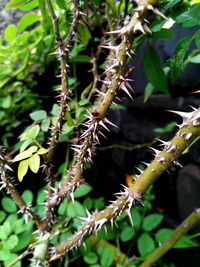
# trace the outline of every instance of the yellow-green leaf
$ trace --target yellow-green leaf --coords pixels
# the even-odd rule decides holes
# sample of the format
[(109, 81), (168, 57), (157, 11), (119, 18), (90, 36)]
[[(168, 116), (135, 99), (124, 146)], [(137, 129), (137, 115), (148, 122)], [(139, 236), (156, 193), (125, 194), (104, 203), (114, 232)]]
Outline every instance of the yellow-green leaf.
[(29, 166), (32, 172), (37, 173), (39, 169), (40, 165), (40, 156), (37, 154), (35, 154), (29, 158)]
[(28, 170), (29, 160), (30, 159), (25, 159), (27, 160), (24, 160), (19, 163), (18, 170), (18, 179), (20, 182), (24, 179), (23, 178), (26, 174)]
[(29, 158), (34, 153), (37, 151), (37, 146), (32, 146), (30, 147), (26, 150), (22, 152), (15, 156), (15, 159), (14, 157), (13, 162), (20, 161), (24, 159)]
[(48, 150), (42, 147), (42, 148), (39, 149), (37, 153), (40, 155), (45, 154), (49, 151)]

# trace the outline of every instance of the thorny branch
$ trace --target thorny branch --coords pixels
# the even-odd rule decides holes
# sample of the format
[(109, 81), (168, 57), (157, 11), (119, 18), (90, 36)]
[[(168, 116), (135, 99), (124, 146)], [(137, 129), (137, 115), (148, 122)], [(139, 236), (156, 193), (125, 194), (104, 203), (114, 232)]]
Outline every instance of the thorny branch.
[(128, 188), (124, 186), (124, 190), (118, 194), (117, 199), (104, 209), (104, 210), (90, 214), (83, 220), (85, 221), (78, 231), (67, 240), (59, 245), (54, 249), (52, 249), (52, 256), (49, 261), (55, 260), (65, 254), (69, 250), (82, 244), (87, 236), (100, 230), (105, 223), (110, 222), (113, 224), (113, 220), (124, 211), (126, 211), (132, 223), (132, 220), (130, 210), (132, 206), (141, 203), (142, 197), (146, 191), (160, 176), (164, 172), (174, 165), (180, 166), (178, 159), (186, 148), (200, 135), (200, 107), (192, 112), (185, 113), (183, 112), (174, 112), (183, 117), (183, 123), (179, 126), (179, 130), (171, 141), (167, 142), (162, 142), (164, 149), (161, 151), (154, 149), (155, 157), (153, 161), (149, 164), (146, 164), (147, 168), (143, 171), (141, 171), (141, 174), (136, 176), (136, 181), (132, 183)]
[[(58, 47), (56, 53), (60, 61), (61, 73), (61, 83), (60, 104), (60, 110), (57, 116), (57, 119), (54, 126), (52, 128), (52, 132), (51, 137), (49, 143), (48, 151), (45, 162), (45, 169), (47, 177), (49, 181), (48, 198), (49, 199), (54, 191), (53, 190), (55, 186), (55, 175), (53, 171), (53, 166), (52, 162), (55, 151), (57, 144), (62, 125), (65, 119), (65, 113), (69, 108), (68, 101), (70, 100), (72, 93), (69, 87), (68, 80), (68, 64), (67, 66), (69, 54), (77, 29), (78, 24), (80, 17), (79, 0), (73, 0), (74, 6), (74, 14), (70, 29), (65, 41), (61, 36), (59, 26), (59, 22), (58, 18), (55, 13), (52, 5), (51, 0), (46, 0), (47, 6), (51, 15), (53, 22), (55, 36)], [(55, 213), (56, 213), (54, 209), (48, 207), (48, 199), (47, 201), (47, 210), (46, 219), (44, 223), (44, 229), (50, 229), (52, 224), (54, 223), (55, 217)]]

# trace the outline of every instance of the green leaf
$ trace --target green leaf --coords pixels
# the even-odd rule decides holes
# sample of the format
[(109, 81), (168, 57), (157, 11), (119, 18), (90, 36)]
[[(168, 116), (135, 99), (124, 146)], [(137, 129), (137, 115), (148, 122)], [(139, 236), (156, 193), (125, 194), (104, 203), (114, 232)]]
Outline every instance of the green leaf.
[(29, 163), (29, 159), (25, 159), (27, 160), (23, 160), (19, 163), (18, 170), (18, 178), (20, 182), (24, 179), (23, 178), (26, 174), (28, 170)]
[(168, 29), (161, 28), (163, 29), (159, 30), (161, 31), (155, 32), (152, 34), (154, 38), (162, 39), (169, 38), (174, 38), (174, 32), (172, 30)]
[(135, 234), (135, 229), (132, 227), (128, 226), (124, 228), (120, 234), (120, 239), (124, 242), (130, 241), (134, 236)]
[(21, 136), (20, 139), (22, 141), (29, 139), (33, 139), (32, 140), (36, 139), (36, 138), (39, 133), (40, 129), (39, 125), (34, 125), (34, 126), (25, 131)]
[(6, 29), (4, 35), (5, 40), (9, 43), (10, 43), (15, 40), (17, 32), (17, 28), (16, 27), (14, 24), (10, 24)]
[(102, 266), (103, 267), (108, 267), (112, 265), (114, 258), (114, 254), (113, 250), (109, 248), (102, 245), (97, 248), (97, 251), (100, 256), (100, 262)]
[(41, 17), (37, 14), (33, 12), (30, 13), (26, 14), (20, 19), (20, 20), (17, 27), (18, 32), (20, 32), (24, 30), (28, 27), (37, 22), (41, 20)]
[(145, 72), (149, 81), (155, 88), (164, 93), (168, 93), (168, 89), (167, 80), (164, 72), (161, 65), (160, 59), (153, 47), (150, 47), (146, 49), (144, 56), (144, 66)]
[(39, 4), (38, 1), (39, 0), (29, 0), (28, 2), (23, 5), (20, 5), (18, 8), (23, 11), (26, 11), (37, 8)]
[(24, 159), (29, 158), (31, 155), (32, 157), (32, 154), (36, 152), (38, 148), (36, 147), (38, 146), (32, 146), (30, 147), (26, 150), (22, 152), (21, 152), (17, 155), (14, 157), (13, 162), (20, 161)]
[(68, 216), (73, 218), (79, 216), (84, 217), (86, 216), (86, 212), (82, 204), (81, 204), (77, 201), (75, 200), (74, 202), (70, 202), (68, 205), (67, 210), (67, 214)]
[(0, 261), (4, 261), (9, 260), (11, 254), (10, 250), (0, 250)]
[(46, 154), (48, 151), (48, 150), (42, 147), (38, 150), (37, 154), (40, 155)]
[(199, 30), (195, 33), (194, 38), (195, 36), (195, 43), (198, 49), (199, 47), (200, 49), (200, 30)]
[(178, 241), (174, 246), (174, 248), (181, 249), (187, 248), (196, 247), (198, 246), (196, 242), (195, 242), (188, 236), (183, 236), (183, 238), (182, 236), (180, 240), (178, 240)]
[(147, 83), (146, 88), (145, 86), (144, 98), (144, 102), (146, 102), (148, 100), (155, 90), (154, 86), (150, 83)]
[(66, 11), (66, 4), (65, 0), (56, 0), (57, 5), (62, 9), (65, 9)]
[(151, 231), (157, 227), (159, 226), (163, 219), (163, 215), (161, 214), (160, 214), (154, 213), (156, 214), (151, 214), (145, 217), (143, 222), (143, 226), (142, 226), (145, 231)]
[(200, 25), (200, 5), (193, 5), (193, 6), (189, 8), (186, 12), (183, 12), (175, 18), (176, 22), (184, 27), (191, 27), (195, 26)]
[(29, 158), (29, 166), (32, 172), (37, 173), (39, 169), (40, 165), (40, 156), (37, 154), (35, 154)]
[(45, 132), (47, 132), (49, 128), (50, 124), (50, 119), (48, 118), (43, 120), (42, 119), (41, 126), (41, 130)]
[(46, 119), (47, 115), (47, 112), (44, 110), (38, 110), (36, 111), (35, 111), (31, 113), (30, 114), (30, 118), (34, 121), (40, 121)]
[(4, 211), (0, 210), (0, 222), (1, 224), (4, 220), (6, 216), (6, 213)]
[(158, 243), (162, 243), (167, 241), (172, 233), (173, 231), (172, 229), (164, 228), (162, 229), (160, 229), (155, 235), (155, 237)]
[(85, 184), (81, 185), (79, 188), (78, 187), (74, 193), (74, 197), (77, 198), (87, 195), (92, 189), (92, 188), (91, 186), (87, 184)]
[(142, 217), (138, 210), (134, 208), (131, 210), (131, 215), (134, 226), (134, 227), (139, 228), (140, 228), (141, 223), (142, 221)]
[(29, 0), (12, 0), (6, 5), (6, 9), (15, 8), (21, 7), (20, 6), (25, 4), (31, 1)]
[[(12, 252), (9, 256), (9, 259), (4, 261), (5, 266), (7, 266), (17, 258), (18, 258), (18, 255), (13, 253)], [(16, 267), (22, 267), (21, 262), (22, 261), (17, 261), (19, 262), (15, 263), (16, 264), (12, 266)]]
[(22, 218), (20, 219), (15, 220), (15, 222), (13, 232), (17, 235), (25, 230), (24, 219)]
[(11, 97), (12, 96), (8, 95), (4, 98), (3, 97), (2, 106), (5, 110), (6, 109), (10, 108), (11, 104)]
[(17, 236), (15, 235), (11, 235), (10, 237), (3, 242), (3, 249), (6, 249), (11, 250), (17, 245), (19, 240)]
[(190, 37), (185, 37), (181, 39), (176, 46), (174, 54), (174, 57), (169, 61), (170, 63), (171, 73), (171, 77), (173, 81), (177, 80), (177, 79), (185, 67), (186, 66), (185, 62), (184, 62), (188, 55), (188, 50), (190, 45), (192, 41), (192, 38)]
[(22, 152), (34, 141), (30, 139), (27, 140), (25, 140), (22, 144), (20, 148), (20, 152)]
[(3, 197), (1, 203), (3, 208), (6, 212), (11, 213), (17, 212), (17, 207), (15, 203), (11, 198), (7, 197)]
[(31, 242), (33, 237), (32, 236), (32, 228), (28, 231), (23, 232), (18, 235), (19, 241), (15, 248), (13, 250), (14, 252), (21, 251), (21, 250), (26, 248)]
[(84, 257), (84, 261), (88, 264), (93, 264), (97, 263), (98, 259), (98, 255), (97, 257), (96, 253), (90, 251), (86, 253)]
[(200, 53), (195, 55), (191, 55), (188, 57), (188, 61), (191, 63), (199, 64), (200, 62)]
[(0, 226), (0, 240), (6, 240), (9, 235), (10, 235), (11, 231), (11, 227), (9, 222), (5, 221), (3, 225)]
[(91, 37), (90, 31), (89, 30), (87, 26), (82, 24), (80, 24), (79, 23), (78, 28), (79, 37), (82, 45), (86, 47), (87, 46), (89, 41)]
[(154, 241), (149, 234), (145, 233), (143, 233), (138, 239), (137, 244), (139, 252), (141, 256), (145, 256), (147, 255), (155, 249), (155, 243)]
[(30, 203), (30, 205), (33, 201), (33, 195), (32, 191), (28, 190), (25, 190), (22, 195), (22, 197), (26, 203)]

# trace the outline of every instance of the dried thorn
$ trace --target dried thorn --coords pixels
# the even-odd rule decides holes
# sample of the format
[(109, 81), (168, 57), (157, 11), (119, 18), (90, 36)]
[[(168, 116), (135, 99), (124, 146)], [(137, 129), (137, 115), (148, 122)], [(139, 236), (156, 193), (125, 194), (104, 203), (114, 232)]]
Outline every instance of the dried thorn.
[(148, 147), (153, 150), (155, 154), (155, 156), (158, 156), (161, 151), (156, 149), (152, 147)]
[[(157, 9), (155, 9), (153, 8), (152, 10), (154, 14), (160, 16), (162, 18), (163, 18), (168, 21), (169, 19)], [(148, 8), (148, 7), (147, 6), (147, 8)]]

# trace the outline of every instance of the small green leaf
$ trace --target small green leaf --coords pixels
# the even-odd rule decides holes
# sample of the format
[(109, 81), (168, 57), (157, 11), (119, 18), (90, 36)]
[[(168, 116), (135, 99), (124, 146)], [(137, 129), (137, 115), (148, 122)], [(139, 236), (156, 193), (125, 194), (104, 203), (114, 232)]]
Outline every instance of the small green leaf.
[(6, 216), (6, 213), (4, 211), (0, 210), (0, 222), (1, 224), (4, 220)]
[(176, 46), (174, 54), (174, 57), (169, 61), (170, 63), (171, 72), (171, 76), (173, 81), (177, 80), (181, 72), (182, 72), (186, 65), (186, 63), (184, 62), (188, 55), (188, 50), (190, 45), (192, 41), (192, 38), (190, 37), (185, 37), (181, 39)]
[(77, 201), (75, 200), (74, 202), (70, 202), (68, 205), (67, 210), (67, 214), (68, 216), (74, 218), (72, 217), (76, 217), (79, 216), (84, 217), (86, 216), (86, 212), (82, 204), (81, 204)]
[(22, 152), (15, 156), (15, 159), (14, 157), (13, 162), (20, 161), (24, 159), (29, 158), (31, 155), (32, 157), (32, 154), (36, 152), (38, 148), (36, 147), (38, 146), (32, 146), (30, 147), (26, 150)]
[(9, 222), (5, 221), (3, 225), (0, 226), (0, 240), (6, 240), (9, 235), (10, 235), (11, 231), (11, 227)]
[(33, 237), (32, 236), (32, 228), (28, 231), (23, 232), (18, 235), (19, 241), (15, 248), (12, 250), (15, 252), (20, 251), (25, 248), (27, 248), (27, 247), (31, 242)]
[(9, 43), (10, 43), (15, 40), (17, 32), (17, 29), (15, 25), (14, 24), (10, 24), (6, 29), (4, 34), (5, 38), (5, 40)]
[(47, 132), (49, 128), (50, 124), (50, 120), (51, 119), (47, 118), (43, 120), (42, 119), (41, 126), (41, 130), (45, 132)]
[(144, 102), (146, 102), (148, 100), (155, 90), (154, 86), (150, 83), (147, 83), (146, 88), (145, 86), (144, 98)]
[(12, 0), (6, 5), (6, 9), (15, 8), (19, 7), (20, 6), (25, 4), (31, 0)]
[(134, 226), (134, 227), (139, 228), (140, 228), (141, 223), (142, 221), (142, 217), (138, 210), (134, 208), (131, 210), (131, 215)]
[(22, 152), (34, 141), (30, 139), (27, 140), (25, 140), (22, 144), (20, 148), (20, 152)]
[(142, 226), (145, 231), (151, 231), (157, 227), (159, 226), (163, 219), (163, 215), (161, 214), (160, 214), (154, 213), (156, 214), (151, 214), (145, 217), (143, 222), (143, 226)]
[(155, 235), (155, 237), (158, 243), (162, 243), (166, 242), (169, 238), (173, 231), (172, 229), (162, 228), (164, 229), (160, 229)]
[(195, 33), (194, 37), (195, 35), (195, 43), (198, 49), (199, 47), (200, 49), (200, 30), (199, 30)]
[(178, 241), (174, 246), (174, 248), (181, 249), (187, 248), (196, 247), (198, 246), (196, 242), (195, 242), (188, 236), (183, 236), (183, 238), (182, 236), (180, 240), (178, 240)]
[(22, 195), (22, 197), (26, 203), (30, 203), (30, 205), (33, 201), (33, 195), (32, 191), (28, 190), (25, 190)]
[(4, 261), (9, 260), (11, 254), (10, 250), (0, 250), (0, 261)]
[(47, 153), (48, 151), (48, 150), (42, 147), (42, 148), (39, 149), (37, 153), (39, 154), (37, 155), (42, 155)]
[(98, 255), (97, 257), (96, 253), (90, 251), (86, 253), (84, 257), (84, 261), (88, 264), (93, 264), (97, 263), (98, 259)]
[(40, 156), (37, 154), (35, 154), (29, 158), (29, 166), (32, 171), (32, 172), (37, 173), (39, 169), (40, 165)]
[(17, 212), (17, 207), (15, 203), (11, 198), (7, 197), (3, 197), (1, 203), (3, 208), (6, 212), (11, 213)]
[(11, 235), (10, 237), (3, 242), (3, 249), (6, 249), (11, 250), (17, 245), (19, 240), (17, 236), (15, 235)]
[(184, 12), (180, 12), (182, 13), (175, 18), (175, 19), (177, 23), (182, 25), (184, 27), (191, 27), (195, 26), (200, 25), (200, 5), (194, 5)]
[(124, 228), (120, 234), (120, 239), (124, 242), (130, 241), (134, 236), (135, 234), (135, 229), (132, 227), (128, 226)]
[(11, 97), (12, 96), (8, 95), (4, 98), (3, 97), (2, 106), (5, 110), (6, 109), (10, 108), (11, 104)]
[(24, 30), (31, 25), (41, 20), (41, 17), (37, 14), (33, 12), (26, 14), (20, 19), (20, 20), (18, 24), (17, 30), (19, 31), (17, 32), (20, 32)]
[(78, 188), (76, 190), (74, 194), (74, 197), (77, 198), (87, 195), (92, 189), (92, 188), (91, 186), (87, 184), (84, 184), (82, 185)]
[(137, 244), (139, 252), (141, 256), (145, 256), (147, 255), (155, 249), (155, 243), (154, 241), (149, 234), (145, 233), (143, 233), (138, 239)]
[(35, 111), (31, 113), (30, 114), (31, 119), (34, 121), (40, 121), (46, 119), (47, 115), (47, 112), (44, 110), (38, 110), (36, 111)]
[(27, 130), (21, 135), (20, 140), (23, 141), (28, 139), (32, 139), (32, 140), (36, 139), (36, 138), (39, 133), (40, 129), (39, 125), (36, 125), (32, 127)]
[(26, 174), (28, 170), (29, 163), (29, 159), (25, 159), (27, 160), (23, 160), (19, 163), (18, 170), (18, 178), (20, 182), (24, 179), (23, 178)]
[(97, 251), (100, 256), (100, 261), (102, 266), (104, 267), (108, 267), (112, 265), (114, 258), (114, 254), (113, 250), (108, 247), (102, 245), (97, 248)]
[(199, 64), (200, 62), (200, 53), (195, 55), (191, 55), (188, 57), (188, 61), (191, 63)]
[(167, 79), (163, 70), (162, 67), (160, 59), (153, 47), (150, 47), (146, 49), (144, 56), (144, 66), (145, 72), (150, 83), (158, 90), (164, 93), (168, 93), (168, 90)]

